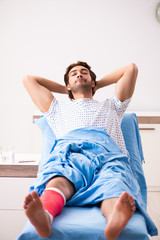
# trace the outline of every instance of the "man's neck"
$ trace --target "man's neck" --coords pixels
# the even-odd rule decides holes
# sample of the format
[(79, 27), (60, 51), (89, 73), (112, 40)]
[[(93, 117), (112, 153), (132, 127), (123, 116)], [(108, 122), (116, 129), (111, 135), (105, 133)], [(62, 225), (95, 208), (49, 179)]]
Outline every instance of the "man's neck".
[(74, 100), (85, 98), (93, 99), (92, 94), (90, 94), (78, 93), (74, 95)]

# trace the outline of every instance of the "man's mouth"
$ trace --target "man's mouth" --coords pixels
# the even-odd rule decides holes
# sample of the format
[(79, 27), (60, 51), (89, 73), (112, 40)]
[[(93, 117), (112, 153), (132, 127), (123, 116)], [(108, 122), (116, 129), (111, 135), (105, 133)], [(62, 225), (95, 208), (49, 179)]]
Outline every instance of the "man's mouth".
[(78, 82), (86, 82), (86, 80), (82, 78), (79, 78), (75, 81)]

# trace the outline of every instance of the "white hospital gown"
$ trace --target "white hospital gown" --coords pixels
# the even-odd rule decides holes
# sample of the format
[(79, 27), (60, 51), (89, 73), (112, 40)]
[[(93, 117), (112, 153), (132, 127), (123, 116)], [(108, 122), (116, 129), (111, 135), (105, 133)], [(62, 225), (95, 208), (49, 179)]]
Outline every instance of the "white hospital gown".
[(55, 97), (51, 104), (49, 111), (44, 114), (48, 122), (56, 137), (59, 138), (68, 133), (69, 131), (85, 127), (101, 127), (105, 128), (107, 132), (110, 136), (118, 145), (124, 154), (127, 155), (127, 152), (123, 136), (121, 129), (121, 122), (123, 115), (126, 110), (131, 98), (121, 102), (117, 99), (116, 95), (112, 96), (114, 97), (109, 98), (102, 102), (92, 99), (87, 98), (83, 98), (76, 100), (58, 101)]

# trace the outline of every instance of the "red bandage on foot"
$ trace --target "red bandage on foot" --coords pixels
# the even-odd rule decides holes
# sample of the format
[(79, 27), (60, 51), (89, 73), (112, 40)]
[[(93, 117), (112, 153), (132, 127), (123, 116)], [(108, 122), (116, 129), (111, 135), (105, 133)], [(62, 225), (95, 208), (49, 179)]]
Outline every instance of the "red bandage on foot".
[(63, 207), (65, 204), (65, 197), (63, 193), (58, 189), (54, 188), (47, 188), (49, 189), (45, 189), (41, 197), (40, 198), (42, 202), (44, 209), (48, 211), (52, 216), (53, 218), (57, 215), (62, 211)]

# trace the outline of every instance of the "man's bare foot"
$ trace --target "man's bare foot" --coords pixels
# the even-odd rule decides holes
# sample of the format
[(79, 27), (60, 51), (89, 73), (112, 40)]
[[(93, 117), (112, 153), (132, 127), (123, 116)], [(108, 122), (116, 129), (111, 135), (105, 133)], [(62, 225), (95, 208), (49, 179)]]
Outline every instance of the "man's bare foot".
[(31, 193), (27, 195), (25, 199), (24, 204), (25, 213), (28, 218), (35, 228), (39, 236), (43, 238), (49, 237), (49, 236), (51, 233), (51, 228), (48, 215), (47, 214), (47, 213), (43, 207), (42, 203), (37, 192), (33, 191)]
[(127, 224), (129, 220), (133, 215), (134, 211), (136, 210), (134, 198), (126, 192), (123, 192), (120, 197), (117, 201), (111, 214), (109, 217), (105, 231), (105, 236), (107, 239), (108, 240), (116, 240), (120, 233)]

